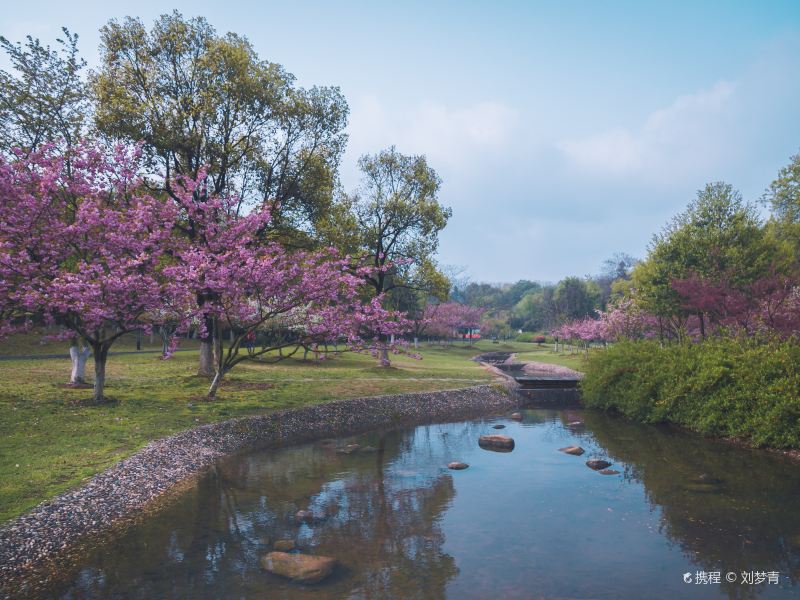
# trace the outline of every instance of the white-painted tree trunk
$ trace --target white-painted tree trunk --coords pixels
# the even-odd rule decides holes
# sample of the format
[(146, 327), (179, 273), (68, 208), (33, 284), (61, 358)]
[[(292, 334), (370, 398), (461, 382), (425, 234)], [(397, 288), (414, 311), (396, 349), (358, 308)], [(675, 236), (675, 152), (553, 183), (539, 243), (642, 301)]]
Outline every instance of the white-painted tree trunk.
[(414, 340), (414, 348), (417, 349), (418, 347), (418, 339), (415, 335)]
[(87, 360), (91, 352), (87, 346), (80, 347), (76, 345), (72, 345), (69, 350), (72, 367), (70, 383), (75, 384), (80, 384), (85, 383), (85, 373)]

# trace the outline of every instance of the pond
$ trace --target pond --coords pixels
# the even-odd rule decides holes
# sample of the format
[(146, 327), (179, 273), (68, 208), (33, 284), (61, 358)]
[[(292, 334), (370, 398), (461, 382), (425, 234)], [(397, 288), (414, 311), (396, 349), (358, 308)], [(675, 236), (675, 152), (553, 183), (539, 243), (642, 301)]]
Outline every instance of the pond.
[[(779, 456), (711, 441), (671, 429), (634, 424), (590, 411), (526, 410), (522, 423), (500, 416), (459, 423), (429, 425), (255, 453), (227, 459), (162, 512), (91, 553), (80, 570), (47, 596), (66, 598), (232, 598), (309, 599), (446, 598), (562, 599), (788, 598), (800, 594), (800, 513), (797, 502), (800, 485), (799, 466)], [(336, 557), (338, 565), (330, 577), (314, 585), (295, 584), (263, 570), (259, 559), (280, 539), (292, 539), (303, 553)], [(500, 453), (478, 448), (478, 436), (502, 433), (516, 439), (514, 452)], [(585, 466), (587, 458), (606, 458), (620, 474), (604, 475)], [(581, 445), (587, 452), (579, 457), (557, 451), (567, 445)], [(297, 510), (309, 510), (316, 516), (312, 522), (296, 522)], [(468, 462), (469, 469), (454, 472), (445, 466), (453, 460)], [(347, 455), (341, 448), (355, 442), (363, 447)], [(754, 583), (741, 583), (752, 574)]]

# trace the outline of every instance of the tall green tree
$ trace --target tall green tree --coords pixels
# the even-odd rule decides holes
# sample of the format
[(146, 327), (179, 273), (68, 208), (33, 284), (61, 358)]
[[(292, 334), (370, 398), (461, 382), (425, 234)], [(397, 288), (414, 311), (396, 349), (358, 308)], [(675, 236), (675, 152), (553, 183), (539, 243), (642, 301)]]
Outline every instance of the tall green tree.
[[(364, 259), (376, 269), (366, 279), (376, 296), (383, 295), (385, 304), (398, 308), (411, 308), (412, 313), (423, 310), (428, 297), (445, 298), (450, 284), (435, 262), (440, 233), (453, 212), (439, 203), (438, 196), (441, 180), (423, 156), (403, 155), (393, 146), (374, 155), (363, 155), (358, 162), (362, 174), (361, 183), (353, 193), (344, 194), (337, 206), (329, 214), (329, 220), (325, 228), (328, 237), (340, 247)], [(388, 357), (384, 355), (382, 363), (386, 364)]]
[(553, 292), (553, 306), (557, 321), (562, 322), (580, 319), (592, 314), (599, 306), (601, 293), (599, 287), (594, 281), (573, 277), (567, 277), (558, 283)]
[(772, 218), (769, 224), (769, 230), (781, 243), (786, 245), (786, 249), (792, 256), (795, 264), (800, 263), (800, 153), (791, 157), (790, 163), (780, 170), (777, 177), (770, 185), (761, 199), (770, 206), (772, 211)]
[[(683, 307), (682, 299), (673, 287), (673, 281), (693, 276), (714, 280), (724, 276), (731, 285), (742, 287), (755, 281), (775, 267), (780, 251), (774, 240), (767, 235), (754, 206), (743, 201), (740, 193), (724, 182), (708, 183), (689, 205), (686, 211), (675, 217), (651, 243), (647, 259), (633, 269), (630, 291), (642, 308), (661, 318), (672, 332), (679, 337), (689, 315)], [(700, 324), (704, 328), (704, 317), (699, 314)]]
[(554, 325), (556, 320), (555, 305), (553, 300), (554, 286), (544, 286), (537, 290), (534, 290), (522, 297), (515, 305), (511, 311), (508, 322), (511, 327), (532, 331), (542, 331)]
[(342, 203), (345, 208), (340, 229), (349, 231), (349, 245), (362, 256), (367, 257), (377, 271), (367, 279), (377, 295), (389, 293), (398, 288), (422, 289), (441, 279), (433, 259), (438, 248), (439, 234), (445, 227), (452, 213), (451, 209), (441, 205), (438, 200), (441, 180), (423, 156), (402, 155), (394, 146), (377, 154), (363, 156), (358, 160), (363, 179), (355, 192), (344, 197)]
[(779, 171), (777, 178), (771, 183), (762, 199), (771, 206), (773, 214), (779, 221), (786, 223), (800, 223), (800, 152), (790, 158), (790, 163)]
[(160, 16), (149, 31), (139, 19), (112, 20), (101, 29), (101, 66), (91, 79), (97, 102), (96, 121), (99, 131), (113, 138), (142, 141), (153, 166), (165, 174), (165, 188), (169, 193), (177, 175), (196, 177), (200, 169), (206, 167), (213, 194), (240, 195), (243, 202), (272, 207), (273, 228), (309, 233), (331, 202), (338, 164), (345, 146), (348, 106), (337, 87), (298, 88), (294, 77), (278, 64), (260, 59), (247, 38), (231, 32), (221, 36), (203, 17), (187, 19), (177, 11)]
[(63, 37), (57, 40), (58, 45), (56, 49), (43, 45), (38, 39), (28, 36), (25, 44), (14, 43), (0, 35), (0, 46), (4, 51), (11, 66), (10, 71), (0, 70), (0, 151), (7, 152), (12, 148), (20, 148), (25, 154), (36, 150), (44, 143), (55, 143), (64, 152), (77, 142), (85, 131), (90, 110), (85, 83), (81, 75), (86, 63), (78, 54), (78, 36), (63, 28)]

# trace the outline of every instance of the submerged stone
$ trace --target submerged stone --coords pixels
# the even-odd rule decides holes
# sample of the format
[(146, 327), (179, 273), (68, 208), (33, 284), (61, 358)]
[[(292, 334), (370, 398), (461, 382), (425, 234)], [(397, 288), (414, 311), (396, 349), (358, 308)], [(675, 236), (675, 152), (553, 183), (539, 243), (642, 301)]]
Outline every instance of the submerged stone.
[(692, 493), (715, 493), (719, 492), (721, 488), (718, 484), (710, 483), (696, 483), (689, 483), (683, 486), (683, 489)]
[(616, 475), (620, 474), (620, 472), (616, 470), (610, 469), (604, 469), (599, 471), (600, 474), (605, 475)]
[(569, 447), (560, 448), (559, 451), (568, 454), (578, 456), (584, 454), (585, 450), (579, 446), (567, 446)]
[(285, 553), (276, 551), (269, 553), (262, 557), (261, 562), (262, 567), (269, 572), (289, 579), (293, 581), (305, 583), (316, 583), (328, 577), (332, 573), (337, 561), (332, 557)]
[(470, 466), (469, 465), (465, 463), (457, 461), (453, 461), (455, 462), (451, 462), (447, 465), (449, 469), (456, 470), (461, 470), (466, 469)]
[(496, 424), (492, 426), (494, 427), (492, 428), (497, 429), (502, 429), (506, 427), (504, 424)]
[(275, 541), (274, 548), (277, 551), (285, 552), (289, 552), (296, 549), (296, 542), (292, 539), (283, 539)]
[(710, 476), (706, 474), (700, 474), (697, 478), (690, 480), (690, 483), (695, 484), (720, 485), (725, 482), (721, 479)]
[(336, 453), (349, 455), (359, 450), (362, 447), (358, 444), (349, 444), (340, 448), (336, 448)]
[(295, 513), (295, 521), (298, 523), (310, 523), (314, 521), (314, 516), (312, 512), (308, 510), (300, 510)]
[(514, 449), (515, 443), (513, 439), (507, 436), (499, 435), (481, 435), (478, 441), (480, 447), (485, 449), (499, 451), (504, 451), (509, 452)]
[(599, 459), (591, 459), (586, 461), (586, 465), (590, 468), (594, 470), (601, 470), (606, 469), (613, 464), (605, 460)]

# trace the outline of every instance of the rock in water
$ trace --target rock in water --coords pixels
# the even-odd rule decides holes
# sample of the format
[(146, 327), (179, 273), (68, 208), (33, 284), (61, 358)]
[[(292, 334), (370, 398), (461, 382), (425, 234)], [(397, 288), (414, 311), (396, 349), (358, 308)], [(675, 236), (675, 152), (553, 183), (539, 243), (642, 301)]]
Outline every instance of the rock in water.
[(620, 472), (616, 470), (610, 469), (604, 469), (599, 471), (600, 474), (605, 475), (616, 475), (620, 474)]
[(274, 551), (269, 553), (262, 557), (261, 562), (262, 567), (269, 572), (289, 579), (293, 581), (305, 583), (315, 583), (323, 580), (331, 574), (336, 564), (336, 560), (330, 557), (287, 553)]
[(515, 443), (513, 439), (507, 436), (499, 435), (481, 435), (478, 442), (480, 447), (489, 450), (510, 452), (514, 449)]
[(470, 466), (469, 465), (465, 463), (457, 461), (453, 461), (455, 462), (451, 462), (447, 465), (449, 469), (456, 470), (462, 470), (466, 469)]
[(336, 449), (336, 453), (348, 455), (357, 451), (362, 447), (358, 444), (349, 444), (343, 447)]
[(578, 446), (567, 446), (569, 447), (560, 448), (559, 451), (572, 455), (579, 456), (584, 454), (585, 450)]
[(523, 416), (522, 413), (518, 412), (517, 412), (510, 414), (510, 418), (514, 420), (521, 421), (523, 420)]
[(495, 429), (502, 429), (506, 427), (504, 424), (496, 424), (492, 427)]
[(591, 459), (586, 461), (586, 465), (590, 468), (594, 470), (601, 470), (606, 469), (611, 466), (612, 463), (601, 459)]
[(295, 521), (298, 523), (310, 523), (314, 521), (314, 516), (312, 512), (308, 510), (298, 510), (295, 515)]
[(282, 552), (288, 552), (296, 549), (296, 545), (294, 540), (290, 539), (282, 539), (276, 541), (274, 545), (274, 550)]
[(724, 481), (718, 478), (713, 477), (706, 474), (701, 474), (696, 478), (689, 481), (690, 483), (699, 484), (716, 485), (720, 485), (724, 483)]

